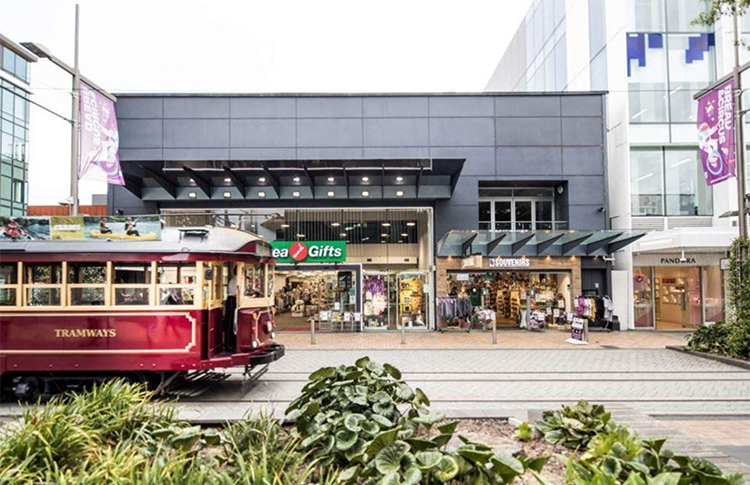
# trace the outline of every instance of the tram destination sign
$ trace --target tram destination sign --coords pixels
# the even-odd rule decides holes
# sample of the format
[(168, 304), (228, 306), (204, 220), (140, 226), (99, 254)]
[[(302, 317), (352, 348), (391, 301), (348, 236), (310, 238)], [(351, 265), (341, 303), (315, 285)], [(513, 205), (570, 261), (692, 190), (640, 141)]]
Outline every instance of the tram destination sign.
[(277, 261), (277, 263), (337, 263), (346, 261), (346, 242), (342, 241), (271, 241), (272, 251), (272, 255)]

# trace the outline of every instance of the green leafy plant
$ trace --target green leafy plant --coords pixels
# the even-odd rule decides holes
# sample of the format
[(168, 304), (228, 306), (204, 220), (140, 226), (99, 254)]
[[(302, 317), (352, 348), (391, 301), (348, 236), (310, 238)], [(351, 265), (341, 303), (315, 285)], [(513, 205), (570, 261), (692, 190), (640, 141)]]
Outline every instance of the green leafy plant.
[(740, 474), (723, 474), (717, 466), (705, 459), (683, 456), (676, 456), (671, 450), (664, 448), (667, 438), (648, 439), (640, 437), (626, 426), (614, 426), (591, 439), (584, 453), (567, 459), (566, 482), (576, 484), (602, 483), (634, 485), (638, 484), (671, 485), (740, 485), (745, 481)]
[(607, 412), (602, 405), (593, 405), (585, 401), (580, 401), (574, 406), (563, 406), (561, 410), (544, 412), (542, 420), (536, 423), (536, 427), (548, 442), (555, 444), (560, 444), (573, 449), (582, 448), (586, 446), (591, 438), (601, 432), (606, 430), (611, 419), (611, 413)]
[(523, 421), (518, 427), (516, 431), (513, 436), (516, 439), (520, 441), (526, 441), (530, 440), (533, 436), (534, 432), (534, 427), (527, 421)]
[(287, 418), (296, 420), (296, 427), (302, 438), (301, 445), (323, 464), (341, 467), (338, 480), (343, 483), (377, 483), (383, 485), (427, 485), (451, 482), (472, 483), (511, 483), (517, 477), (527, 472), (538, 474), (547, 459), (528, 459), (493, 452), (489, 447), (459, 437), (464, 443), (452, 452), (446, 452), (445, 446), (454, 436), (458, 422), (441, 423), (445, 416), (430, 410), (428, 397), (420, 389), (413, 389), (401, 380), (401, 371), (388, 364), (379, 364), (364, 356), (352, 366), (326, 367), (312, 373), (300, 397), (291, 403), (287, 410)]

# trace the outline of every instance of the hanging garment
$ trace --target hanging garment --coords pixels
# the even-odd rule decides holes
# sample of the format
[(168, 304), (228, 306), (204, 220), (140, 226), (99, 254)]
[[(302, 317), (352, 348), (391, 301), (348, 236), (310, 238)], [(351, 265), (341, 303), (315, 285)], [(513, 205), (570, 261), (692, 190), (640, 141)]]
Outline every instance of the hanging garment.
[(611, 322), (613, 319), (613, 309), (614, 311), (613, 303), (609, 296), (604, 296), (602, 300), (603, 300), (604, 311), (603, 318), (606, 321)]

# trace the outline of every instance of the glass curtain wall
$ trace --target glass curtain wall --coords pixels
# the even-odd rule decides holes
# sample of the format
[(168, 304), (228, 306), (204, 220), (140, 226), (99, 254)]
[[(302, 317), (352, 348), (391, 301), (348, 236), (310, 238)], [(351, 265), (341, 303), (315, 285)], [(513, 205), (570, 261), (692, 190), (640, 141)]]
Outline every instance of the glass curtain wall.
[(631, 200), (633, 216), (706, 216), (713, 214), (713, 195), (712, 188), (706, 185), (698, 149), (668, 148), (657, 147), (655, 148), (635, 148), (631, 150)]
[(26, 148), (29, 124), (29, 108), (28, 93), (8, 82), (0, 79), (0, 216), (22, 216), (26, 214), (28, 201), (27, 196), (28, 165), (26, 158)]

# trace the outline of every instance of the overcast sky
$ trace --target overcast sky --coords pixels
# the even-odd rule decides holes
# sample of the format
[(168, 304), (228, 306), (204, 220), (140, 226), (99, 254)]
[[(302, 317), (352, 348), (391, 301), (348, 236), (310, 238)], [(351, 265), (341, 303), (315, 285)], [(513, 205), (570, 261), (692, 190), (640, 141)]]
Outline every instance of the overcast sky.
[[(456, 1), (349, 1), (151, 0), (80, 0), (81, 10), (80, 68), (85, 75), (110, 92), (407, 92), (482, 91), (532, 0)], [(32, 107), (30, 145), (30, 204), (56, 204), (69, 195), (70, 127), (65, 121)], [(73, 63), (74, 0), (0, 0), (0, 32), (18, 42), (40, 42), (69, 64)], [(70, 78), (43, 60), (31, 67), (34, 100), (70, 117)], [(81, 181), (81, 204), (90, 203), (91, 193), (106, 193), (106, 185), (95, 175)]]

